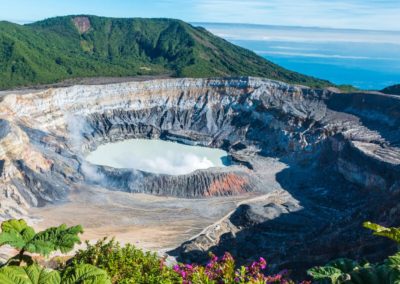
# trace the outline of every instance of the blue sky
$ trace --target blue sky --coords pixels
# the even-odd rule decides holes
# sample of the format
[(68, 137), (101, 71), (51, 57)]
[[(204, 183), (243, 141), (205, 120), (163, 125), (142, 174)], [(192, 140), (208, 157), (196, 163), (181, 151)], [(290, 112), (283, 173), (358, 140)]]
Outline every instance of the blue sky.
[(400, 31), (400, 0), (256, 0), (114, 0), (39, 0), (35, 1), (29, 0), (0, 0), (0, 19), (22, 23), (59, 15), (76, 14), (91, 14), (116, 17), (166, 17), (177, 18), (191, 22), (222, 22), (298, 26), (313, 26), (339, 28), (348, 28), (382, 30), (395, 30)]

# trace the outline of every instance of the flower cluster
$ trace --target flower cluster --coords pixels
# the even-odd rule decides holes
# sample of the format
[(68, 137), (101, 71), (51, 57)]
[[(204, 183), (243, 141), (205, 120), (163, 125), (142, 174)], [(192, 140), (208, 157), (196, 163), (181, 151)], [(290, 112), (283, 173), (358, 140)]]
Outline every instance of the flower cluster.
[(283, 271), (274, 275), (267, 275), (262, 271), (266, 271), (267, 264), (264, 258), (260, 257), (258, 261), (253, 262), (250, 266), (243, 266), (238, 269), (235, 269), (235, 262), (233, 258), (229, 253), (225, 253), (223, 257), (219, 258), (211, 253), (210, 257), (210, 261), (204, 266), (193, 264), (180, 264), (173, 267), (174, 271), (182, 277), (182, 284), (208, 283), (212, 284), (229, 283), (236, 284), (234, 283), (247, 284), (268, 284), (273, 283), (286, 284), (293, 283), (288, 277), (288, 271)]

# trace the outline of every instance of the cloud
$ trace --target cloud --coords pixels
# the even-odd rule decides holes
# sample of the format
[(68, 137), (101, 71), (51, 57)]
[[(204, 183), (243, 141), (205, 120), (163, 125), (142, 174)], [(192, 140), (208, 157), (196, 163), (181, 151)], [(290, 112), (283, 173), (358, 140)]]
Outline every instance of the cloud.
[(282, 55), (289, 56), (302, 57), (323, 58), (347, 59), (364, 60), (390, 60), (388, 61), (399, 60), (396, 58), (375, 57), (347, 55), (331, 54), (311, 53), (295, 52), (273, 51), (265, 51), (255, 50), (256, 53), (264, 55), (272, 55), (270, 54), (277, 55)]
[[(82, 1), (78, 0), (62, 1), (44, 0), (32, 6), (30, 0), (19, 0), (5, 1), (4, 6), (8, 8), (0, 10), (0, 19), (29, 20), (36, 20), (57, 15), (74, 14), (95, 14), (104, 16), (123, 17), (162, 17), (177, 18), (191, 22), (255, 23), (260, 24), (294, 26), (300, 26), (371, 29), (376, 30), (395, 30), (400, 31), (400, 22), (398, 18), (400, 14), (400, 1), (396, 0), (333, 0), (329, 1), (323, 0), (249, 0), (245, 1), (241, 0), (155, 0), (151, 1), (133, 0), (116, 0), (112, 1), (96, 0)], [(25, 9), (28, 5), (31, 9)]]
[(238, 24), (201, 23), (195, 25), (201, 25), (213, 33), (229, 40), (238, 40), (273, 41), (298, 42), (320, 43), (341, 42), (364, 43), (378, 43), (400, 45), (400, 32), (384, 31), (356, 30), (317, 28), (290, 27), (282, 26), (254, 25)]
[(341, 0), (328, 1), (316, 0), (305, 0), (301, 1), (287, 0), (271, 0), (267, 1), (255, 0), (246, 1), (232, 0), (202, 0), (196, 2), (195, 6), (198, 12), (206, 18), (219, 22), (254, 23), (276, 25), (299, 26), (313, 26), (337, 28), (354, 28), (380, 30), (400, 30), (400, 22), (397, 18), (400, 13), (400, 1), (391, 1), (351, 0), (347, 1)]

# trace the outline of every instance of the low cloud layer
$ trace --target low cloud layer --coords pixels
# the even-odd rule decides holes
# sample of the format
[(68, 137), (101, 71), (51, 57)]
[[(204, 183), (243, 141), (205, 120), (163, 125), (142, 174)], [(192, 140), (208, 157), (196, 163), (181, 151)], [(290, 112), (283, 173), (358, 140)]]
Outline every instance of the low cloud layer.
[(323, 28), (307, 28), (297, 27), (275, 26), (252, 25), (240, 24), (226, 24), (204, 23), (198, 23), (197, 25), (203, 26), (210, 31), (228, 40), (246, 40), (269, 41), (298, 42), (328, 43), (339, 42), (366, 43), (375, 43), (400, 45), (400, 32), (384, 31), (358, 30), (333, 29)]

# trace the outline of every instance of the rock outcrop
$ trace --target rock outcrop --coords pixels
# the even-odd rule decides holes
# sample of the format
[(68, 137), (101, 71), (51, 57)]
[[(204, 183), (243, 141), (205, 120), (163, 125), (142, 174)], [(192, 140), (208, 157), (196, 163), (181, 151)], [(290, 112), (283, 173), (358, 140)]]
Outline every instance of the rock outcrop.
[[(264, 254), (278, 267), (306, 267), (336, 256), (361, 256), (380, 258), (394, 247), (377, 250), (372, 248), (384, 241), (371, 236), (361, 228), (361, 222), (368, 219), (377, 221), (384, 217), (388, 225), (399, 224), (397, 197), (400, 191), (400, 97), (377, 93), (343, 94), (328, 90), (317, 90), (259, 78), (234, 78), (230, 79), (172, 79), (93, 86), (76, 86), (17, 94), (9, 93), (0, 96), (0, 217), (23, 216), (26, 208), (64, 200), (75, 184), (100, 185), (115, 190), (193, 198), (234, 195), (252, 192), (260, 197), (241, 205), (232, 213), (174, 251), (177, 256), (186, 260), (200, 260), (210, 249), (219, 252), (228, 250), (243, 260)], [(181, 176), (156, 175), (131, 169), (116, 169), (96, 166), (85, 162), (84, 155), (99, 145), (130, 138), (159, 138), (189, 144), (223, 148), (231, 155), (234, 164), (228, 168), (200, 170)], [(281, 188), (276, 188), (265, 182), (270, 157), (289, 165), (275, 176)]]

